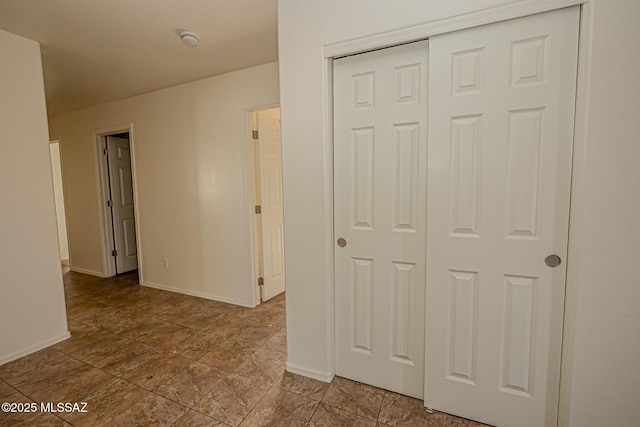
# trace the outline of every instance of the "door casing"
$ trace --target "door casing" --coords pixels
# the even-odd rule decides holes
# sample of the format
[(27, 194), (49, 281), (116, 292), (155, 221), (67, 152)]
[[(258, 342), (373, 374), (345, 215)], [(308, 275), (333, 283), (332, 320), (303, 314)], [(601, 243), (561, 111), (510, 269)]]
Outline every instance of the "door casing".
[(93, 132), (96, 164), (98, 205), (101, 228), (100, 233), (103, 268), (102, 277), (111, 277), (116, 275), (116, 269), (111, 252), (114, 246), (113, 237), (113, 226), (111, 219), (110, 208), (107, 204), (109, 194), (108, 166), (103, 151), (106, 147), (106, 136), (121, 133), (128, 132), (131, 155), (131, 166), (134, 202), (134, 213), (136, 225), (136, 242), (139, 284), (143, 283), (143, 273), (140, 226), (138, 202), (138, 194), (133, 123), (100, 129)]
[[(57, 148), (58, 152), (60, 173), (62, 181), (62, 200), (60, 200), (62, 203), (62, 213), (64, 224), (64, 238), (66, 242), (67, 248), (67, 254), (66, 265), (69, 266), (71, 265), (70, 248), (68, 229), (68, 221), (66, 212), (67, 208), (64, 196), (64, 180), (63, 165), (63, 161), (61, 153), (61, 137), (57, 137), (50, 140), (50, 146), (57, 143)], [(60, 236), (61, 230), (58, 231), (60, 241)]]
[(579, 240), (584, 228), (578, 214), (583, 210), (585, 163), (587, 137), (590, 73), (595, 4), (599, 0), (528, 0), (522, 2), (504, 5), (391, 31), (351, 39), (347, 41), (328, 44), (323, 47), (322, 81), (323, 85), (323, 119), (324, 185), (325, 193), (324, 202), (325, 234), (323, 243), (325, 255), (326, 321), (328, 332), (325, 345), (328, 357), (328, 374), (316, 374), (314, 378), (325, 381), (331, 381), (335, 374), (335, 314), (334, 310), (335, 290), (334, 251), (333, 152), (333, 60), (345, 56), (421, 40), (440, 34), (461, 30), (578, 5), (580, 9), (580, 31), (578, 45), (578, 59), (571, 188), (571, 202), (569, 214), (569, 231), (565, 293), (565, 302), (558, 417), (557, 426), (569, 425), (570, 398), (572, 383), (571, 379), (577, 305), (578, 281)]
[[(114, 247), (117, 252), (115, 259), (117, 275), (137, 269), (137, 251), (132, 254), (127, 252), (137, 250), (136, 243), (132, 249), (128, 247), (132, 237), (135, 241), (135, 225), (134, 212), (135, 204), (133, 198), (132, 183), (130, 179), (131, 175), (131, 148), (128, 134), (106, 135), (105, 138), (108, 152), (107, 161), (109, 169), (111, 212), (113, 228)], [(131, 204), (127, 205), (125, 200), (127, 189), (131, 191)], [(128, 159), (120, 156), (128, 151)], [(130, 174), (129, 179), (125, 178), (126, 173)], [(131, 220), (133, 220), (133, 230), (131, 230)], [(126, 138), (119, 136), (126, 135)], [(130, 231), (134, 232), (132, 236)]]

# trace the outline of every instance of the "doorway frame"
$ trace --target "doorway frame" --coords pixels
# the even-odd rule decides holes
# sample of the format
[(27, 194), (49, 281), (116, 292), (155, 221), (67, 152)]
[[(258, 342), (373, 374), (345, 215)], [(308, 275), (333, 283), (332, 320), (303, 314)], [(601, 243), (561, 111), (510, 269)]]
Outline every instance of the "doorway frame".
[(276, 108), (280, 108), (280, 103), (275, 103), (245, 109), (245, 162), (244, 166), (245, 172), (245, 190), (250, 233), (251, 261), (251, 270), (253, 281), (253, 306), (255, 307), (262, 304), (259, 286), (258, 287), (259, 267), (260, 240), (258, 237), (258, 229), (255, 211), (257, 191), (256, 159), (252, 131), (254, 130), (253, 115), (260, 111)]
[(288, 370), (329, 382), (335, 375), (335, 272), (334, 268), (335, 248), (334, 242), (333, 163), (333, 59), (427, 39), (437, 35), (528, 16), (574, 6), (580, 6), (576, 94), (574, 124), (567, 261), (559, 388), (557, 426), (569, 426), (570, 404), (572, 381), (572, 367), (577, 306), (580, 250), (579, 241), (584, 228), (579, 215), (584, 207), (584, 178), (586, 166), (589, 90), (591, 77), (592, 43), (596, 4), (598, 0), (526, 0), (521, 2), (501, 5), (487, 9), (466, 13), (400, 29), (365, 36), (323, 46), (322, 84), (323, 96), (323, 107), (324, 197), (324, 213), (326, 234), (324, 242), (326, 281), (326, 325), (329, 332), (326, 345), (329, 373), (323, 374), (300, 370), (287, 364)]
[(102, 277), (111, 277), (116, 275), (116, 268), (111, 251), (114, 245), (113, 232), (113, 226), (110, 215), (110, 208), (107, 203), (109, 196), (109, 188), (108, 167), (104, 154), (106, 136), (128, 132), (131, 156), (131, 167), (134, 204), (134, 214), (136, 225), (135, 229), (139, 284), (143, 284), (143, 271), (141, 245), (141, 237), (139, 215), (138, 196), (137, 175), (133, 123), (128, 123), (95, 130), (92, 133), (94, 156), (96, 163), (97, 193), (99, 210), (100, 238), (102, 256), (103, 272)]
[(68, 257), (67, 259), (68, 267), (71, 268), (72, 261), (71, 256), (71, 241), (69, 237), (69, 225), (67, 211), (67, 204), (65, 187), (64, 170), (64, 161), (62, 155), (62, 137), (58, 136), (54, 137), (50, 137), (49, 144), (58, 143), (59, 164), (62, 183), (63, 196), (62, 203), (63, 201), (64, 216), (65, 228), (67, 247)]

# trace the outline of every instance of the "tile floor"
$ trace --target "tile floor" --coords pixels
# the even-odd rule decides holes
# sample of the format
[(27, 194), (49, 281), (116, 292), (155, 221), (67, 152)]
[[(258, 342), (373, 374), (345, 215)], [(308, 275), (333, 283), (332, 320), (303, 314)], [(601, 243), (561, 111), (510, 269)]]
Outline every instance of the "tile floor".
[(474, 426), (481, 424), (441, 413), (428, 414), (418, 400), (338, 377), (328, 384), (285, 372), (286, 340), (284, 296), (279, 296), (253, 310), (209, 300), (138, 286), (136, 273), (104, 279), (67, 271), (64, 277), (70, 339), (0, 367), (0, 402), (87, 402), (86, 412), (0, 413), (0, 426), (15, 426), (213, 426)]

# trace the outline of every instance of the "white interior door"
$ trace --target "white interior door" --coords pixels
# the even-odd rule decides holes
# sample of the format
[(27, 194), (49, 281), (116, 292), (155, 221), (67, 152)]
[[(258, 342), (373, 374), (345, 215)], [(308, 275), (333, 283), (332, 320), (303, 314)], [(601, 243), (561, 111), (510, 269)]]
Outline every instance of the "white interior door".
[[(573, 133), (579, 11), (575, 7), (430, 38), (429, 170), (428, 183), (426, 406), (498, 426), (551, 426), (556, 424), (562, 336)], [(546, 256), (557, 254), (563, 261), (555, 269), (544, 264)]]
[(137, 254), (135, 224), (134, 203), (131, 168), (130, 144), (128, 139), (112, 136), (107, 136), (108, 159), (112, 209), (114, 244), (116, 252), (116, 269), (118, 274), (137, 269)]
[[(425, 278), (427, 76), (428, 46), (426, 41), (334, 60), (334, 139), (335, 305), (336, 371), (337, 375), (423, 399)], [(346, 246), (341, 247), (339, 239), (344, 239)]]
[(280, 108), (258, 111), (257, 116), (258, 135), (257, 147), (259, 162), (260, 201), (261, 209), (260, 219), (263, 279), (264, 279), (262, 298), (265, 301), (285, 291), (283, 211), (282, 186), (282, 158), (280, 126)]

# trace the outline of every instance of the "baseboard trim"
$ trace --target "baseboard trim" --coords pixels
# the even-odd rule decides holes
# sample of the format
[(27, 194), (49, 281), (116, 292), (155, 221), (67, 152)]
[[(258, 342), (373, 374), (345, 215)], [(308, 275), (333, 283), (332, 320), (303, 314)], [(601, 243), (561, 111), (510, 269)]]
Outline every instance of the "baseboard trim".
[(33, 353), (58, 343), (67, 339), (71, 337), (69, 330), (67, 332), (45, 340), (39, 342), (26, 348), (20, 350), (1, 357), (0, 358), (0, 366), (10, 362)]
[(102, 272), (95, 271), (76, 267), (71, 266), (70, 269), (71, 271), (79, 273), (91, 275), (104, 278), (108, 277)]
[(335, 374), (328, 372), (323, 372), (311, 369), (305, 368), (286, 362), (286, 371), (292, 373), (300, 375), (328, 383), (332, 381), (335, 376)]
[(219, 296), (214, 294), (203, 292), (186, 289), (179, 288), (147, 281), (144, 281), (139, 284), (148, 287), (168, 291), (202, 298), (217, 301), (241, 306), (249, 308), (255, 308), (254, 305)]

